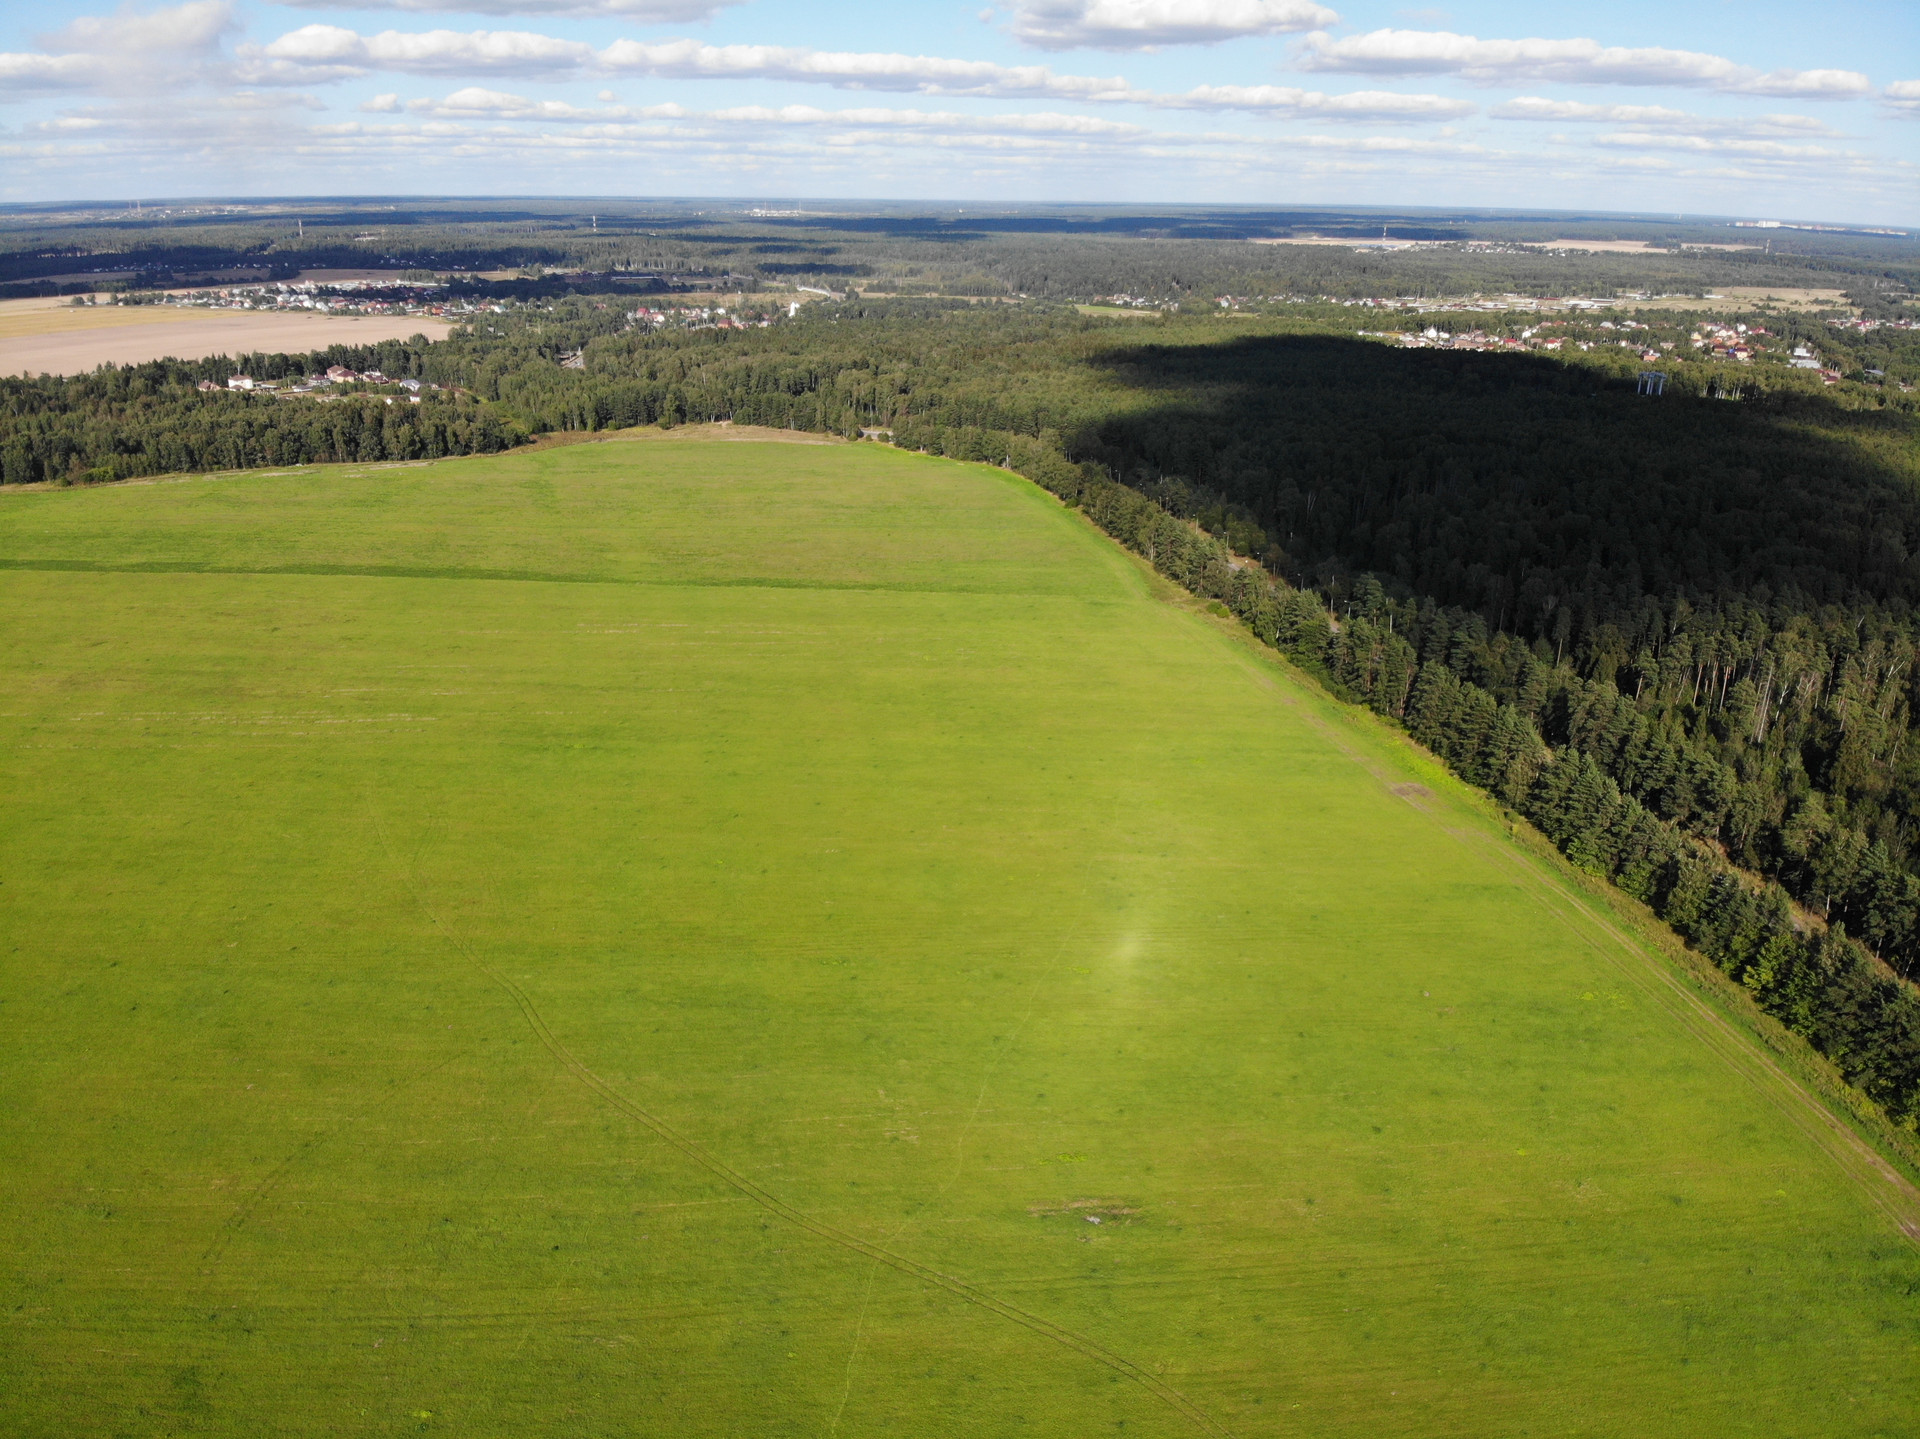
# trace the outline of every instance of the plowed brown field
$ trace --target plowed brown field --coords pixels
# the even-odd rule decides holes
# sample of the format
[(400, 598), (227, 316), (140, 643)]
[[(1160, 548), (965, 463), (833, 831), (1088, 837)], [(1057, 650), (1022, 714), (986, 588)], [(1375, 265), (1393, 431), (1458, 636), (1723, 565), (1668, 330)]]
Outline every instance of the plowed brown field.
[(0, 301), (0, 374), (81, 374), (103, 364), (130, 364), (168, 357), (188, 359), (262, 351), (304, 352), (337, 344), (365, 344), (423, 333), (432, 339), (443, 339), (452, 327), (450, 322), (419, 316), (359, 317), (185, 309), (168, 306), (73, 306), (63, 299)]

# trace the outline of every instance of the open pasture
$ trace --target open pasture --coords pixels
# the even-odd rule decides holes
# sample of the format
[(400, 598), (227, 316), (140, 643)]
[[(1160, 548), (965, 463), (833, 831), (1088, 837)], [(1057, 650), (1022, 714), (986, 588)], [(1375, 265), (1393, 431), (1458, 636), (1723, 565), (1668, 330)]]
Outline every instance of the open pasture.
[(126, 365), (166, 358), (191, 360), (221, 354), (310, 351), (336, 345), (366, 345), (425, 333), (432, 339), (442, 339), (452, 328), (451, 322), (422, 316), (363, 317), (217, 310), (156, 305), (75, 307), (64, 299), (0, 300), (0, 374), (81, 374), (104, 364)]
[(1402, 744), (1184, 603), (1046, 495), (1004, 473), (884, 449), (656, 441), (455, 461), (2, 496), (0, 980), (0, 1426), (13, 1435), (619, 1435), (1864, 1436), (1908, 1433), (1920, 1380), (1920, 1260), (1874, 1197), (1888, 1188), (1741, 1046), (1686, 1007), (1655, 961), (1610, 937), (1484, 807)]

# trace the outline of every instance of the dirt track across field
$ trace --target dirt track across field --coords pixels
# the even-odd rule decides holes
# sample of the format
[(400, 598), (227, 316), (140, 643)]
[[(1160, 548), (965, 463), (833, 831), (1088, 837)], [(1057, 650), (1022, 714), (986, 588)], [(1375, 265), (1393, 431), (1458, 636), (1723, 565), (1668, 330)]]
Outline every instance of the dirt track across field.
[(163, 358), (195, 359), (222, 354), (311, 351), (337, 344), (366, 344), (424, 333), (431, 339), (443, 339), (453, 326), (447, 321), (418, 316), (358, 317), (185, 309), (168, 306), (113, 306), (73, 307), (66, 300), (40, 299), (0, 302), (0, 374), (78, 374), (105, 364), (130, 364)]

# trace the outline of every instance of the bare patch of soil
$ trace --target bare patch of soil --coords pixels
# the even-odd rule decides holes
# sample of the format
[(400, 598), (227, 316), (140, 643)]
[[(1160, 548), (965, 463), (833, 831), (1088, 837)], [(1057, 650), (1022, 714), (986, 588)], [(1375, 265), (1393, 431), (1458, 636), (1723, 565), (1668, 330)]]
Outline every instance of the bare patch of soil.
[(80, 374), (104, 364), (135, 364), (163, 358), (189, 359), (254, 352), (305, 352), (340, 344), (363, 345), (425, 333), (431, 339), (443, 339), (453, 326), (446, 320), (417, 316), (360, 317), (184, 309), (171, 306), (73, 306), (63, 301), (27, 300), (0, 302), (0, 374)]

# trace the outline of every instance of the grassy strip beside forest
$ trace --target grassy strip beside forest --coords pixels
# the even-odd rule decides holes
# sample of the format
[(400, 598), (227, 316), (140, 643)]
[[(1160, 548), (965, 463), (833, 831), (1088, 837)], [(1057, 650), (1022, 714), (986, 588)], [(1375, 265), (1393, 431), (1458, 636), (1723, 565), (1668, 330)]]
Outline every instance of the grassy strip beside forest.
[[(1455, 675), (1442, 661), (1423, 664), (1405, 643), (1379, 664), (1382, 634), (1363, 621), (1342, 625), (1332, 619), (1321, 596), (1292, 588), (1234, 557), (1223, 542), (1196, 529), (1147, 497), (1009, 436), (1009, 464), (1071, 504), (1166, 576), (1194, 593), (1221, 603), (1262, 639), (1377, 713), (1397, 720), (1463, 778), (1486, 790), (1532, 822), (1576, 865), (1609, 880), (1653, 911), (1753, 995), (1765, 1010), (1808, 1041), (1902, 1128), (1912, 1131), (1920, 1117), (1920, 997), (1837, 924), (1810, 932), (1796, 924), (1787, 894), (1778, 884), (1756, 885), (1708, 846), (1626, 796), (1590, 755), (1576, 748), (1548, 749), (1530, 715)], [(1564, 687), (1550, 697), (1564, 705), (1570, 697)]]

